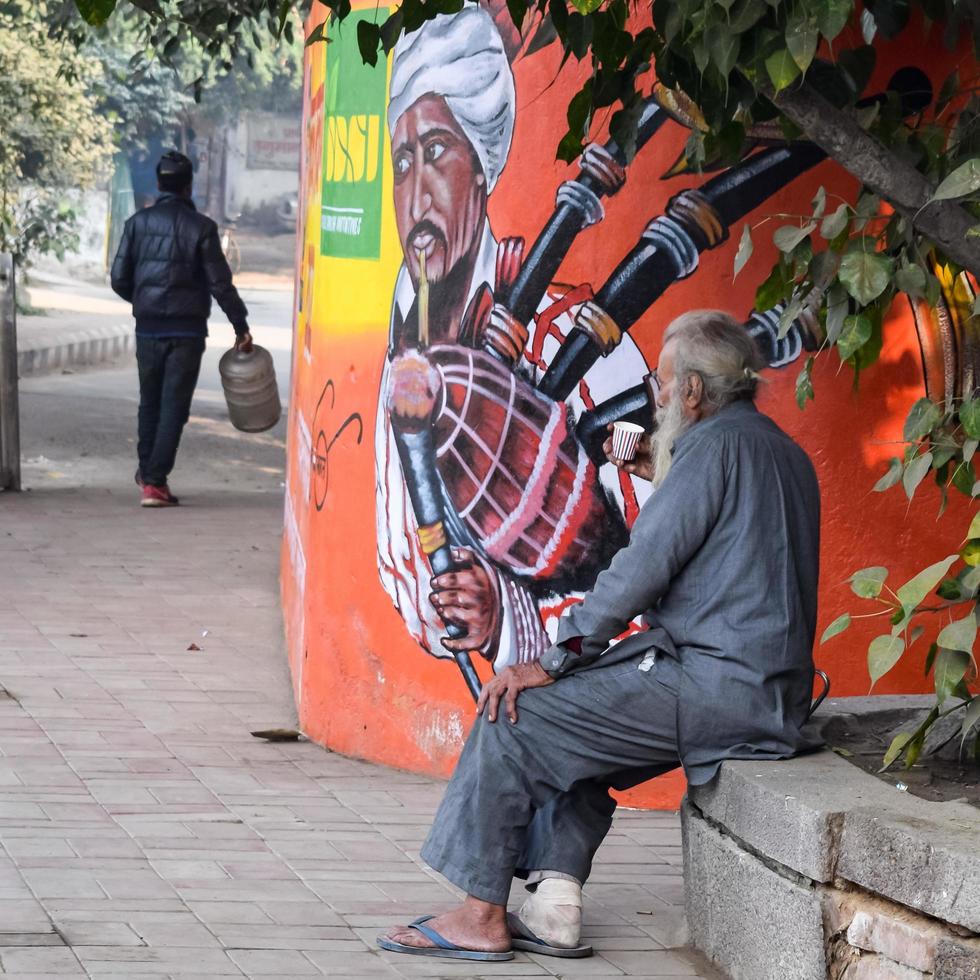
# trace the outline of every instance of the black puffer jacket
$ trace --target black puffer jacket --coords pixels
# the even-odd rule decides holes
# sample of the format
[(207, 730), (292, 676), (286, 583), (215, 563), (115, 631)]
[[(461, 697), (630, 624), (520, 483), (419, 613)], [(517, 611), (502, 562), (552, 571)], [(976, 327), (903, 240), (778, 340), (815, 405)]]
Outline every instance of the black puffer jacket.
[(207, 336), (207, 324), (213, 295), (239, 335), (247, 332), (247, 309), (232, 282), (232, 275), (220, 246), (217, 227), (214, 221), (198, 212), (190, 199), (165, 192), (154, 205), (138, 212), (127, 220), (111, 272), (111, 284), (114, 291), (132, 304), (138, 334)]

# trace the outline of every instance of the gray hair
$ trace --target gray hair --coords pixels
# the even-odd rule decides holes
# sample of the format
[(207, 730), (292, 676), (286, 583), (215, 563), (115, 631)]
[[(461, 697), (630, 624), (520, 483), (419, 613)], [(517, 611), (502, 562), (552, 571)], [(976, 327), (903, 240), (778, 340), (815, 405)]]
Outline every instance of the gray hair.
[(754, 400), (761, 377), (760, 372), (766, 363), (758, 346), (744, 326), (727, 313), (719, 310), (694, 310), (681, 315), (671, 322), (664, 335), (663, 344), (674, 343), (674, 375), (680, 381), (695, 374), (702, 379), (704, 401), (715, 410), (741, 399)]

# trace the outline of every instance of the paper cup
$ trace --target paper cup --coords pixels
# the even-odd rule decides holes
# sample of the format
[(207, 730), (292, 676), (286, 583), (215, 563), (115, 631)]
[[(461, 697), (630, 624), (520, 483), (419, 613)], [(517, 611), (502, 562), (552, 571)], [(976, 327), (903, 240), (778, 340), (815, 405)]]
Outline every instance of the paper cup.
[(613, 427), (613, 445), (612, 449), (614, 457), (624, 462), (632, 461), (635, 457), (637, 445), (644, 432), (643, 427), (633, 423), (621, 421), (616, 421)]

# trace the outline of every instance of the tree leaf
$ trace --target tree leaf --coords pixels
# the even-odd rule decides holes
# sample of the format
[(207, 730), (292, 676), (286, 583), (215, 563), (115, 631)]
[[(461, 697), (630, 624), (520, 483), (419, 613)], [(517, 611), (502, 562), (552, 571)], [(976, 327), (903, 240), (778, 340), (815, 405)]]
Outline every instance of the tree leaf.
[(885, 769), (897, 760), (905, 747), (913, 737), (913, 732), (899, 732), (893, 739), (883, 758), (883, 769)]
[(744, 34), (762, 18), (766, 12), (767, 6), (764, 0), (743, 0), (732, 13), (728, 26), (733, 33)]
[(972, 439), (980, 440), (980, 398), (972, 397), (964, 401), (959, 410), (959, 420), (967, 436)]
[(966, 539), (967, 540), (980, 538), (980, 510), (974, 516), (969, 527)]
[(815, 400), (815, 395), (811, 375), (814, 360), (814, 356), (809, 356), (806, 361), (804, 367), (798, 376), (796, 382), (795, 396), (799, 409), (803, 410), (808, 400)]
[(895, 274), (895, 282), (896, 288), (913, 298), (919, 298), (925, 296), (926, 284), (926, 272), (915, 263), (901, 267)]
[(852, 297), (863, 306), (869, 304), (887, 288), (892, 273), (893, 263), (891, 259), (879, 253), (856, 249), (843, 256), (838, 276), (840, 280)]
[(967, 708), (964, 716), (961, 728), (961, 749), (972, 728), (980, 721), (980, 696), (974, 696)]
[(959, 557), (968, 565), (972, 567), (980, 566), (980, 540), (970, 540), (961, 550)]
[(891, 670), (901, 657), (906, 647), (901, 637), (885, 634), (877, 637), (870, 644), (868, 650), (868, 666), (873, 688), (877, 681)]
[(904, 470), (904, 465), (901, 459), (894, 457), (890, 461), (888, 470), (876, 483), (872, 490), (876, 492), (882, 492), (894, 486), (900, 481)]
[(862, 129), (868, 130), (878, 117), (881, 110), (881, 106), (878, 102), (858, 108), (855, 112), (855, 120)]
[(867, 45), (871, 45), (877, 32), (877, 24), (874, 16), (870, 10), (866, 8), (861, 13), (860, 21), (863, 39)]
[(376, 66), (378, 59), (378, 47), (381, 37), (379, 25), (366, 20), (360, 20), (357, 24), (357, 39), (359, 52), (365, 64)]
[(744, 224), (737, 252), (734, 259), (733, 274), (733, 281), (742, 270), (752, 255), (754, 247), (751, 235), (750, 224)]
[(921, 571), (897, 590), (897, 597), (906, 613), (911, 613), (939, 583), (943, 579), (958, 556), (954, 554), (926, 568)]
[(970, 497), (974, 496), (973, 491), (974, 487), (975, 475), (972, 465), (960, 463), (954, 470), (951, 480), (954, 487), (965, 496)]
[(944, 110), (958, 90), (960, 86), (960, 82), (958, 69), (954, 69), (946, 78), (943, 83), (936, 98), (935, 109), (934, 111), (938, 114)]
[(933, 430), (942, 420), (943, 414), (939, 407), (929, 398), (921, 398), (914, 403), (909, 412), (903, 430), (903, 439), (908, 442), (918, 441)]
[(973, 650), (977, 633), (977, 623), (975, 610), (971, 609), (970, 613), (965, 617), (947, 624), (940, 632), (937, 638), (937, 642), (940, 647), (949, 650), (961, 651), (969, 653)]
[[(706, 33), (706, 38), (711, 61), (722, 77), (727, 78), (737, 62), (741, 39), (740, 35), (730, 29), (729, 25), (724, 22), (720, 22), (711, 26)], [(597, 8), (602, 0), (595, 0)]]
[(825, 0), (818, 5), (817, 18), (817, 25), (822, 35), (829, 40), (832, 40), (840, 34), (850, 18), (853, 8), (853, 0)]
[(925, 731), (921, 727), (909, 744), (906, 752), (904, 765), (906, 769), (911, 769), (919, 759), (923, 747), (925, 735)]
[(952, 694), (963, 678), (970, 662), (969, 654), (960, 650), (948, 650), (940, 647), (934, 666), (934, 674), (935, 688), (939, 704), (945, 702)]
[(837, 342), (837, 346), (841, 359), (846, 361), (870, 339), (872, 334), (872, 325), (870, 319), (862, 314), (845, 316), (843, 323), (843, 328)]
[(772, 309), (775, 305), (788, 296), (791, 290), (792, 280), (787, 278), (787, 273), (781, 261), (774, 268), (765, 281), (757, 288), (755, 298), (755, 309), (761, 312)]
[(847, 225), (850, 215), (850, 210), (847, 204), (841, 204), (835, 211), (823, 219), (820, 228), (820, 232), (823, 238), (829, 241), (834, 239), (841, 234)]
[(800, 76), (800, 68), (788, 50), (783, 48), (770, 55), (765, 61), (766, 69), (777, 93), (788, 86)]
[(969, 464), (972, 460), (980, 443), (977, 439), (969, 438), (964, 441), (962, 448), (962, 457), (964, 462)]
[(116, 0), (75, 0), (75, 4), (83, 20), (94, 27), (104, 25), (116, 8)]
[(324, 31), (327, 25), (326, 21), (316, 25), (306, 38), (304, 45), (308, 47), (321, 41), (327, 40)]
[(813, 211), (813, 220), (818, 220), (822, 217), (825, 211), (827, 201), (825, 188), (821, 185), (812, 201)]
[(826, 320), (827, 342), (831, 344), (836, 344), (840, 338), (849, 308), (849, 299), (846, 292), (839, 284), (835, 283), (828, 292), (826, 312)]
[(816, 222), (809, 222), (802, 227), (790, 225), (780, 227), (773, 235), (773, 242), (782, 253), (791, 253), (816, 227)]
[(972, 194), (980, 189), (980, 158), (973, 158), (960, 165), (940, 183), (933, 195), (932, 200), (940, 200), (957, 198)]
[(803, 302), (802, 298), (797, 296), (785, 307), (779, 317), (777, 336), (777, 340), (783, 340), (788, 334), (793, 324), (803, 311)]
[(904, 489), (909, 500), (912, 499), (916, 490), (932, 466), (933, 456), (931, 452), (927, 452), (914, 458), (906, 467), (902, 479)]
[(801, 72), (805, 72), (811, 63), (816, 52), (819, 36), (816, 20), (805, 13), (805, 4), (790, 17), (785, 36), (787, 49)]
[(861, 598), (876, 598), (880, 593), (888, 574), (888, 568), (879, 566), (873, 566), (855, 572), (849, 580), (853, 592)]
[(852, 620), (849, 613), (845, 613), (836, 619), (826, 628), (821, 637), (820, 642), (821, 645), (830, 639), (846, 630), (851, 624)]

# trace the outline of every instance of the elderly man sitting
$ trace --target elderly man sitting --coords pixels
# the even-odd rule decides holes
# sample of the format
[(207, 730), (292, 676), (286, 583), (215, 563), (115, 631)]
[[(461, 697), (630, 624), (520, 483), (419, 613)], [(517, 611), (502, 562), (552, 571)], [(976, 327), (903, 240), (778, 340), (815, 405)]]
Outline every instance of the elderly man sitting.
[[(389, 931), (378, 940), (381, 947), (398, 952), (482, 960), (509, 960), (515, 948), (562, 956), (588, 955), (592, 948), (580, 945), (581, 889), (616, 807), (609, 788), (623, 789), (682, 765), (692, 786), (711, 781), (724, 759), (779, 759), (816, 746), (801, 730), (807, 717), (813, 681), (812, 645), (816, 619), (820, 510), (817, 480), (807, 454), (753, 405), (761, 360), (745, 329), (721, 311), (694, 311), (668, 326), (661, 355), (652, 466), (655, 491), (638, 516), (628, 544), (597, 579), (592, 591), (563, 617), (556, 642), (540, 661), (508, 667), (485, 686), (471, 733), (421, 854), (427, 863), (468, 894), (460, 908)], [(533, 893), (518, 913), (507, 916), (506, 906), (513, 876), (527, 877)], [(610, 646), (639, 615), (648, 629)]]

